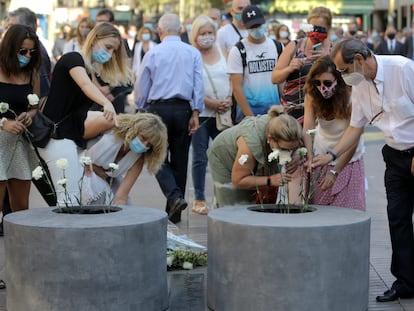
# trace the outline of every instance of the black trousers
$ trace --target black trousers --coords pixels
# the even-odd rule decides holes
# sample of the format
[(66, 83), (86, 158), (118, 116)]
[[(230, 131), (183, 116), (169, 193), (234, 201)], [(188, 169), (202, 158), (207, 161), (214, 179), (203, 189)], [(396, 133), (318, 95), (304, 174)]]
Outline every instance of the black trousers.
[(414, 150), (406, 152), (396, 150), (386, 145), (381, 149), (386, 166), (384, 179), (387, 199), (387, 209), (392, 249), (391, 272), (397, 279), (391, 287), (400, 293), (410, 295), (414, 294), (414, 242), (413, 223), (414, 193), (414, 176), (411, 175), (411, 162), (414, 155)]
[(159, 101), (150, 105), (147, 111), (159, 115), (167, 127), (168, 135), (168, 153), (164, 163), (160, 171), (156, 174), (156, 178), (160, 186), (163, 193), (167, 199), (166, 211), (168, 212), (170, 203), (177, 198), (184, 198), (187, 178), (188, 156), (191, 139), (188, 128), (190, 118), (192, 114), (192, 110), (189, 103), (181, 100), (170, 99), (165, 101)]

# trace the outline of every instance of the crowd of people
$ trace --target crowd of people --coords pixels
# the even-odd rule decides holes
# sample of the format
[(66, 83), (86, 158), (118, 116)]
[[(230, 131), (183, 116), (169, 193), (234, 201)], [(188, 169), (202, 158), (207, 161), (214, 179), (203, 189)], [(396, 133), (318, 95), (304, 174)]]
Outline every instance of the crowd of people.
[[(414, 184), (414, 86), (411, 77), (414, 73), (412, 30), (407, 28), (401, 37), (393, 26), (388, 26), (382, 36), (376, 31), (364, 33), (351, 23), (344, 34), (342, 26), (332, 26), (333, 16), (327, 7), (317, 7), (308, 12), (307, 23), (294, 38), (287, 24), (267, 27), (264, 11), (247, 0), (234, 0), (224, 20), (219, 9), (215, 9), (181, 22), (177, 14), (166, 13), (156, 22), (144, 19), (140, 29), (133, 25), (127, 30), (115, 24), (113, 12), (107, 8), (98, 12), (95, 20), (85, 17), (74, 27), (64, 23), (50, 55), (36, 34), (36, 15), (25, 7), (9, 13), (6, 30), (0, 46), (0, 102), (5, 103), (0, 112), (0, 207), (4, 214), (28, 208), (33, 169), (41, 162), (50, 183), (33, 182), (49, 205), (60, 205), (77, 201), (81, 194), (78, 182), (86, 171), (79, 159), (89, 156), (87, 176), (99, 179), (100, 186), (88, 198), (88, 204), (98, 203), (103, 193), (111, 192), (115, 204), (130, 204), (129, 193), (145, 166), (155, 177), (166, 199), (165, 209), (171, 222), (180, 223), (182, 211), (187, 208), (186, 191), (189, 152), (192, 144), (193, 213), (207, 215), (211, 208), (239, 204), (257, 203), (258, 187), (276, 190), (282, 185), (289, 184), (289, 199), (292, 204), (299, 202), (304, 173), (314, 188), (310, 203), (365, 210), (364, 142), (361, 136), (365, 125), (374, 125), (384, 132), (386, 143), (382, 151), (386, 165), (385, 182), (388, 203), (387, 207), (393, 251), (391, 270), (396, 279), (391, 289), (376, 298), (383, 302), (414, 296), (414, 239), (412, 218), (414, 202), (412, 191)], [(28, 105), (27, 97), (30, 93), (42, 98), (42, 113), (60, 125), (46, 146), (34, 149), (26, 134), (39, 104)], [(209, 164), (213, 181), (216, 206), (209, 205), (206, 199), (206, 171)], [(289, 153), (286, 171), (271, 163), (268, 157), (275, 153)], [(66, 172), (64, 190), (61, 183), (62, 169), (53, 164), (66, 157), (71, 166)], [(231, 111), (233, 127), (221, 131), (217, 123)], [(134, 112), (127, 114), (125, 109), (129, 93), (134, 99)], [(306, 163), (297, 150), (307, 148)], [(120, 166), (115, 173), (110, 166), (112, 162)]]

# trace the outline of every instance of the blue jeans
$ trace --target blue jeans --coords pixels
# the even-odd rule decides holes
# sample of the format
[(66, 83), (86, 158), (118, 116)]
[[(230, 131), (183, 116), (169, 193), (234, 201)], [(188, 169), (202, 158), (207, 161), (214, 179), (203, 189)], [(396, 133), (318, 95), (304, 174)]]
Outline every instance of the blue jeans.
[(216, 129), (216, 119), (213, 117), (200, 117), (199, 120), (200, 127), (192, 136), (192, 149), (193, 154), (192, 163), (192, 173), (193, 183), (195, 191), (195, 200), (205, 200), (205, 180), (207, 164), (207, 151), (209, 144), (209, 138), (213, 139), (221, 132)]

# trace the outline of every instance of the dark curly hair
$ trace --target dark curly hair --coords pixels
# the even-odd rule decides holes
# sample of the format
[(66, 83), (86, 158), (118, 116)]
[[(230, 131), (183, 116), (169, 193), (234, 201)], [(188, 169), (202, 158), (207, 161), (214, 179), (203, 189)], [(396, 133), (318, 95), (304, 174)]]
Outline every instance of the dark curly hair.
[[(319, 58), (314, 62), (307, 76), (307, 80), (305, 86), (305, 91), (307, 95), (312, 97), (312, 102), (316, 118), (331, 119), (347, 119), (350, 117), (351, 109), (350, 100), (351, 88), (346, 85), (340, 73), (336, 70), (336, 66), (329, 55), (327, 55)], [(316, 76), (324, 73), (328, 72), (333, 74), (337, 82), (335, 94), (330, 99), (325, 99), (313, 82)]]

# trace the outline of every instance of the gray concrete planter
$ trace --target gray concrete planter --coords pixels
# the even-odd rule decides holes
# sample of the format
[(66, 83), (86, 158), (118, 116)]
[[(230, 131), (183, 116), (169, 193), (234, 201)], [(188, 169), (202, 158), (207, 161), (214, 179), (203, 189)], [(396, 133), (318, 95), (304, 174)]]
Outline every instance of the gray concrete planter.
[(214, 209), (208, 216), (208, 256), (207, 281), (208, 307), (214, 310), (225, 311), (230, 310), (245, 311), (258, 310), (303, 311), (365, 311), (368, 306), (370, 231), (370, 218), (366, 213), (344, 208), (317, 206), (315, 211), (301, 214), (282, 214), (257, 212), (249, 210), (247, 205)]
[(122, 210), (112, 213), (87, 215), (53, 213), (53, 208), (37, 208), (10, 214), (5, 217), (5, 247), (6, 263), (7, 311), (63, 311), (86, 310), (90, 311), (123, 310), (166, 310), (168, 306), (168, 296), (166, 262), (166, 238), (167, 218), (164, 212), (154, 209), (140, 207), (122, 206)]

